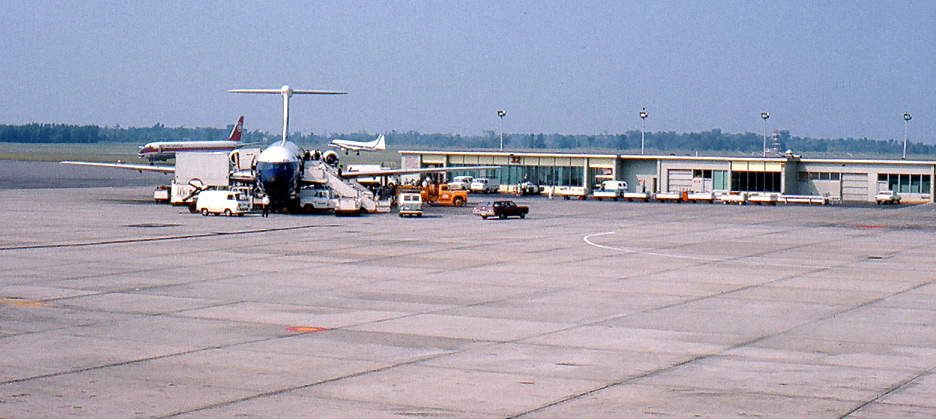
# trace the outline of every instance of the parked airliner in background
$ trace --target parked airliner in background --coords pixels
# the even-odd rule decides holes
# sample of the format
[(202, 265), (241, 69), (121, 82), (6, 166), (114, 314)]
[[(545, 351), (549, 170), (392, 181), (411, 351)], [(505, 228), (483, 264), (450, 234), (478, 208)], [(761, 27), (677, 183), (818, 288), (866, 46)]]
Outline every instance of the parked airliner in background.
[(349, 140), (335, 139), (331, 141), (328, 145), (345, 151), (347, 155), (350, 151), (354, 151), (359, 155), (361, 150), (365, 151), (386, 150), (385, 141), (385, 137), (382, 133), (377, 139), (369, 142), (362, 142)]
[(147, 158), (150, 162), (157, 161), (164, 161), (174, 157), (176, 152), (195, 151), (207, 152), (220, 151), (231, 151), (241, 146), (241, 137), (242, 133), (244, 116), (240, 116), (230, 135), (229, 139), (225, 141), (162, 141), (152, 142), (140, 147), (139, 158)]

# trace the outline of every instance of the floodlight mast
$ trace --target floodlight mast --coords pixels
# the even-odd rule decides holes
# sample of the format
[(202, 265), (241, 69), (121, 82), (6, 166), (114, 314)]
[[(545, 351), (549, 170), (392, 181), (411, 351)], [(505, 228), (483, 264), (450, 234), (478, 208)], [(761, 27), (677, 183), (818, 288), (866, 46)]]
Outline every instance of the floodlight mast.
[(764, 121), (764, 126), (763, 147), (763, 157), (766, 158), (767, 150), (766, 145), (767, 125), (766, 127), (767, 120), (770, 116), (768, 112), (763, 112), (762, 111), (761, 116)]
[(285, 143), (288, 137), (289, 108), (289, 100), (293, 94), (309, 94), (332, 95), (338, 95), (347, 94), (347, 92), (310, 90), (294, 90), (287, 85), (283, 85), (280, 89), (238, 89), (228, 90), (232, 93), (248, 93), (271, 94), (280, 94), (283, 98), (283, 127), (282, 142)]
[(908, 138), (908, 130), (909, 120), (913, 119), (912, 118), (910, 114), (905, 112), (903, 116), (905, 121), (905, 138), (903, 146), (903, 154), (902, 159), (906, 159), (906, 154)]
[(500, 151), (503, 151), (503, 119), (506, 114), (507, 113), (503, 110), (499, 110), (498, 109), (497, 114), (500, 118)]
[(645, 119), (647, 118), (648, 114), (645, 108), (642, 108), (642, 111), (640, 111), (639, 115), (642, 120), (642, 125), (641, 146), (641, 155), (645, 154), (644, 153), (644, 147), (645, 141), (644, 143), (645, 135)]

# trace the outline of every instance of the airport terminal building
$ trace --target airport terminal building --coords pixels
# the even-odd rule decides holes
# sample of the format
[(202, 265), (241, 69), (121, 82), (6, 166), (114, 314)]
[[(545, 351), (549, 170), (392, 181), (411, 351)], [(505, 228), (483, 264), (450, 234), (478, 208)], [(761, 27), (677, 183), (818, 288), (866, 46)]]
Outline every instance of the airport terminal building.
[[(934, 202), (934, 177), (936, 173), (936, 161), (836, 159), (803, 158), (790, 153), (776, 157), (704, 157), (660, 155), (580, 154), (491, 151), (400, 151), (402, 168), (448, 167), (479, 165), (499, 165), (502, 169), (489, 171), (480, 175), (498, 179), (502, 185), (515, 185), (525, 180), (544, 186), (583, 186), (589, 190), (606, 179), (626, 181), (632, 191), (644, 191), (653, 193), (690, 191), (723, 194), (746, 192), (829, 196), (843, 201), (874, 202), (878, 191), (893, 190), (900, 194), (901, 202), (910, 203)], [(469, 173), (450, 172), (449, 177)]]

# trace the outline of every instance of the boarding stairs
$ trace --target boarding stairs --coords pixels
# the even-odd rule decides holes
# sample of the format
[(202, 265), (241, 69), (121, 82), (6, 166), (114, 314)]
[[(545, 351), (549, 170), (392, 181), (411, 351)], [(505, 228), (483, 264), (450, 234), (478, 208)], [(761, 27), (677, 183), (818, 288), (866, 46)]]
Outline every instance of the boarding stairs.
[(314, 162), (307, 162), (303, 175), (303, 180), (327, 186), (338, 196), (344, 198), (354, 198), (360, 201), (361, 208), (369, 212), (386, 212), (390, 210), (384, 206), (375, 197), (373, 193), (354, 179), (345, 179), (339, 176), (337, 170), (330, 166), (321, 162), (312, 161)]

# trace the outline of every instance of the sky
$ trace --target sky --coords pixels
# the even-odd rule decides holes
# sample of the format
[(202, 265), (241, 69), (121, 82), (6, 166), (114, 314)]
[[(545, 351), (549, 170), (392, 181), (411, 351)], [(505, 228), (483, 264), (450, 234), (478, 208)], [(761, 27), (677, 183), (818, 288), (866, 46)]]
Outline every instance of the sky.
[(245, 130), (282, 131), (282, 99), (275, 95), (228, 94), (229, 89), (251, 88), (339, 90), (349, 92), (342, 96), (294, 96), (290, 103), (290, 131), (315, 134), (406, 131), (478, 135), (487, 130), (506, 133), (615, 134), (641, 129), (640, 110), (647, 108), (646, 131), (698, 132), (717, 128), (730, 133), (764, 132), (761, 112), (770, 112), (766, 130), (786, 130), (799, 137), (904, 139), (904, 112), (910, 113), (909, 140), (936, 144), (936, 1), (672, 1), (668, 0), (558, 1), (184, 1), (8, 0), (3, 2), (6, 18), (0, 28), (0, 124), (53, 123), (146, 127), (159, 123), (172, 127), (226, 127), (245, 114)]

